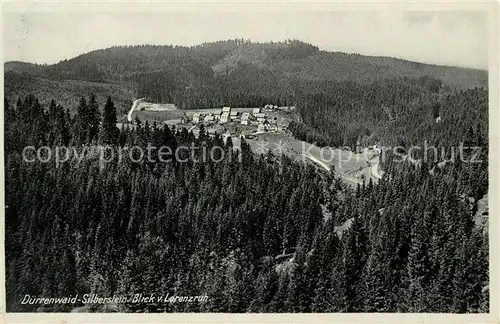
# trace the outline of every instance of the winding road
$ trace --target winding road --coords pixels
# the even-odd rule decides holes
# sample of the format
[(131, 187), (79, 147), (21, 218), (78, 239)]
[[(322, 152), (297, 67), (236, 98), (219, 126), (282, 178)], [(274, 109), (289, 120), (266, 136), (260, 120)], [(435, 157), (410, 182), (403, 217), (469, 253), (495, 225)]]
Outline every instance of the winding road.
[(379, 172), (380, 155), (381, 151), (379, 148), (374, 148), (378, 153), (375, 157), (367, 161), (370, 163), (370, 175), (379, 180), (383, 177), (382, 176)]

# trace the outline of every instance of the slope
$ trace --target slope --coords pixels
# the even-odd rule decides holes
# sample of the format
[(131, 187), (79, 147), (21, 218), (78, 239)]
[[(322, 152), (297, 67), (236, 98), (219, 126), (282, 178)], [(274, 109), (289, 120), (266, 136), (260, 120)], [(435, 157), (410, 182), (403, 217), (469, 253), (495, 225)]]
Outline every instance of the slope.
[(72, 80), (56, 81), (30, 75), (26, 73), (19, 73), (11, 71), (5, 73), (5, 80), (4, 87), (5, 97), (13, 103), (19, 98), (22, 98), (29, 94), (32, 94), (39, 98), (42, 105), (48, 106), (52, 99), (75, 114), (81, 96), (89, 97), (90, 93), (95, 93), (98, 103), (103, 105), (109, 95), (112, 97), (119, 115), (126, 114), (132, 103), (134, 92), (121, 87), (117, 85), (77, 80)]

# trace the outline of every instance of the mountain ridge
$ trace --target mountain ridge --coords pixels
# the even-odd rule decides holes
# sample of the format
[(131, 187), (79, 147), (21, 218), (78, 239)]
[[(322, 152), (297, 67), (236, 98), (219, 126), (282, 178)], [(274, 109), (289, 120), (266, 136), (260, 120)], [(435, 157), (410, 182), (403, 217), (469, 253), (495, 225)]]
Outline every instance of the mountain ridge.
[[(298, 65), (303, 65), (301, 70), (313, 68), (317, 69), (316, 65), (335, 65), (335, 70), (341, 70), (340, 64), (344, 65), (343, 78), (351, 79), (356, 77), (355, 72), (361, 67), (397, 68), (397, 73), (412, 75), (418, 73), (426, 73), (434, 78), (434, 73), (444, 78), (444, 82), (452, 85), (458, 82), (446, 76), (443, 69), (455, 76), (459, 71), (470, 79), (467, 83), (475, 82), (482, 86), (487, 79), (487, 71), (478, 69), (431, 64), (386, 56), (374, 56), (336, 51), (321, 50), (316, 46), (296, 40), (290, 40), (283, 42), (256, 43), (240, 40), (229, 40), (202, 44), (190, 47), (170, 45), (151, 45), (117, 46), (91, 51), (51, 65), (40, 65), (27, 62), (13, 61), (4, 63), (5, 71), (27, 72), (39, 76), (50, 78), (66, 79), (72, 76), (87, 81), (109, 81), (117, 78), (110, 70), (113, 61), (117, 61), (118, 73), (137, 71), (137, 67), (143, 68), (141, 72), (151, 72), (162, 69), (166, 64), (176, 62), (207, 65), (213, 68), (219, 66), (232, 57), (244, 62), (252, 63), (276, 72), (277, 66), (288, 68), (283, 72), (289, 72), (290, 68), (299, 69)], [(323, 79), (338, 80), (337, 76), (330, 70), (317, 77)], [(71, 67), (77, 67), (73, 75), (67, 70)], [(94, 72), (93, 77), (97, 80), (89, 80), (89, 75)]]
[[(57, 64), (91, 54), (96, 52), (109, 50), (115, 48), (127, 48), (146, 47), (150, 46), (155, 47), (176, 47), (193, 48), (210, 44), (216, 44), (223, 41), (204, 43), (197, 45), (189, 46), (169, 44), (156, 45), (147, 43), (134, 45), (116, 45), (109, 47), (97, 49), (82, 53), (68, 59), (62, 59), (55, 63), (37, 63), (29, 61), (14, 60), (6, 61), (4, 62), (4, 66), (12, 69), (11, 66), (18, 64), (32, 65), (38, 67), (44, 67), (57, 65)], [(489, 69), (478, 68), (467, 66), (451, 65), (447, 64), (435, 63), (413, 60), (409, 58), (387, 55), (367, 54), (356, 52), (352, 52), (337, 50), (318, 49), (318, 52), (327, 53), (346, 55), (356, 55), (376, 59), (387, 59), (409, 63), (414, 63), (429, 66), (451, 68), (455, 68), (480, 72), (487, 72)], [(253, 45), (278, 44), (281, 42), (249, 42)]]
[[(244, 106), (261, 105), (267, 101), (290, 105), (295, 101), (294, 94), (299, 86), (307, 83), (344, 82), (370, 83), (381, 79), (430, 77), (441, 80), (450, 88), (463, 89), (488, 86), (488, 72), (483, 70), (436, 65), (383, 56), (370, 56), (320, 50), (317, 46), (297, 40), (289, 40), (281, 42), (256, 43), (239, 39), (190, 46), (156, 45), (118, 46), (92, 51), (52, 65), (42, 65), (16, 61), (4, 63), (5, 73), (28, 74), (39, 78), (36, 83), (43, 88), (43, 79), (64, 83), (71, 80), (117, 85), (138, 97), (145, 97), (152, 101), (176, 103), (180, 108), (200, 108), (223, 105)], [(5, 85), (9, 89), (16, 89), (16, 85)], [(13, 93), (6, 90), (7, 97)]]

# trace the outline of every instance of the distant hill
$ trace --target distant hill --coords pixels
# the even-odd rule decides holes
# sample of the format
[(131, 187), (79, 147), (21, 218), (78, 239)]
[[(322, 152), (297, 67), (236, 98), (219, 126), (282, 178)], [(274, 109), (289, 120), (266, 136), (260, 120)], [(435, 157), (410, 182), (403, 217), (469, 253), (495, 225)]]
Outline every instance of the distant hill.
[[(425, 64), (387, 57), (374, 57), (336, 52), (320, 51), (316, 46), (295, 40), (271, 43), (256, 43), (237, 39), (203, 44), (194, 47), (149, 45), (117, 47), (93, 51), (53, 65), (38, 65), (20, 62), (5, 62), (5, 72), (25, 73), (52, 81), (64, 82), (70, 80), (75, 80), (105, 84), (113, 84), (123, 92), (131, 91), (138, 96), (161, 102), (172, 102), (183, 108), (199, 108), (224, 105), (241, 106), (261, 105), (270, 101), (282, 104), (293, 103), (295, 89), (304, 82), (319, 81), (352, 81), (360, 83), (367, 83), (375, 80), (400, 77), (416, 77), (427, 76), (440, 79), (449, 87), (462, 89), (476, 87), (487, 87), (488, 71)], [(11, 95), (16, 86), (6, 84), (6, 94)]]
[(379, 79), (399, 77), (415, 77), (428, 76), (440, 79), (448, 86), (462, 88), (483, 87), (487, 86), (487, 72), (482, 70), (433, 65), (386, 57), (365, 56), (357, 54), (350, 54), (339, 52), (330, 52), (315, 50), (307, 51), (301, 55), (279, 55), (280, 51), (279, 46), (269, 46), (269, 44), (246, 44), (234, 51), (211, 67), (220, 74), (235, 69), (239, 63), (248, 63), (264, 70), (268, 70), (282, 77), (294, 77), (307, 80), (323, 80), (352, 81), (366, 83)]
[(20, 73), (26, 73), (30, 74), (34, 76), (45, 76), (45, 72), (47, 67), (47, 65), (40, 65), (31, 63), (16, 61), (11, 61), (4, 64), (4, 73), (6, 73), (12, 71)]

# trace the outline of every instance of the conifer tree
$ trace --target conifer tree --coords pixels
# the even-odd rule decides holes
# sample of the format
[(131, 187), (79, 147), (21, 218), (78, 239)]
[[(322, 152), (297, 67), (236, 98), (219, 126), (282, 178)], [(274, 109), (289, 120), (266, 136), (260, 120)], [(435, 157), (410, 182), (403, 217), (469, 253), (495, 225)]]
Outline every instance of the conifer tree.
[(102, 118), (100, 136), (100, 142), (105, 143), (103, 144), (113, 145), (117, 144), (119, 130), (116, 126), (117, 121), (116, 110), (113, 102), (109, 96), (104, 107), (104, 110)]

